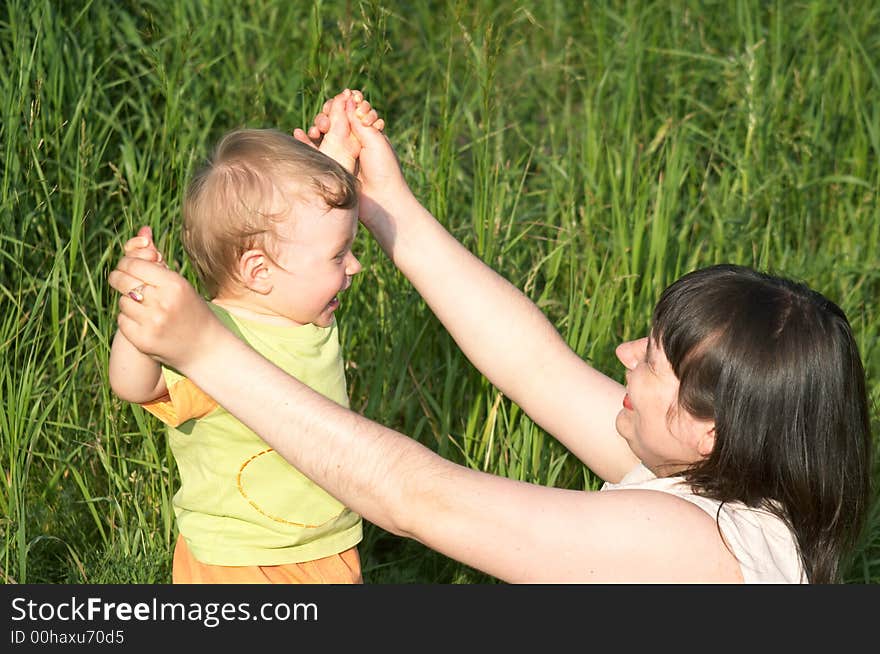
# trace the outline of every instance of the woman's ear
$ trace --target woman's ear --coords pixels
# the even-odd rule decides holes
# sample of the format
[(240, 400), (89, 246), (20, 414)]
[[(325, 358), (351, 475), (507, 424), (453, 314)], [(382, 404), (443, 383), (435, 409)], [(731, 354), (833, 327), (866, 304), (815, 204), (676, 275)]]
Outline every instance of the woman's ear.
[(244, 252), (239, 259), (239, 276), (243, 284), (251, 291), (264, 295), (268, 294), (272, 290), (272, 286), (270, 261), (263, 251), (255, 249)]
[(704, 458), (709, 456), (713, 451), (715, 444), (715, 426), (714, 422), (705, 423), (706, 427), (702, 432), (697, 443), (697, 451)]

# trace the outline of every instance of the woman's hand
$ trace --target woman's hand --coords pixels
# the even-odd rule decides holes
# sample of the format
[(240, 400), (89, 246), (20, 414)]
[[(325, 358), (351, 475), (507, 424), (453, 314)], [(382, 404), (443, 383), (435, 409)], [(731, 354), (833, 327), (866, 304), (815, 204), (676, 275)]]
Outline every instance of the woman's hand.
[[(109, 276), (109, 285), (122, 294), (119, 302), (120, 312), (117, 321), (120, 332), (140, 351), (182, 371), (203, 356), (210, 354), (212, 337), (224, 328), (204, 301), (184, 278), (161, 263), (125, 256)], [(130, 294), (134, 288), (140, 291), (134, 296)]]

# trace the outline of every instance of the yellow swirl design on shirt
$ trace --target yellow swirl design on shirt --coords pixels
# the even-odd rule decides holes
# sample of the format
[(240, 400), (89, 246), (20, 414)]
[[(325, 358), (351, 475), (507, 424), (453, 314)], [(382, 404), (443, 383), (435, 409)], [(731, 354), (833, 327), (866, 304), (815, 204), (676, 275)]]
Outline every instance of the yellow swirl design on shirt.
[(239, 492), (250, 505), (259, 513), (269, 519), (283, 524), (312, 529), (324, 526), (335, 520), (345, 512), (345, 507), (341, 512), (318, 524), (310, 524), (293, 521), (274, 515), (260, 506), (250, 497), (245, 489), (242, 477), (247, 467), (261, 457), (268, 454), (275, 452), (274, 448), (269, 448), (253, 455), (241, 465), (236, 478), (236, 481)]

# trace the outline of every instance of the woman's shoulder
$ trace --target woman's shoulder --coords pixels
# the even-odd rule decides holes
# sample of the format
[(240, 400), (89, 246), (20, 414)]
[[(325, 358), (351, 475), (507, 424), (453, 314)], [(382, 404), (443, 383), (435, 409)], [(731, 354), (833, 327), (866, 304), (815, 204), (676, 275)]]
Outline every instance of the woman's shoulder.
[(606, 483), (601, 490), (644, 490), (657, 491), (678, 497), (701, 509), (716, 521), (726, 546), (739, 563), (745, 583), (807, 583), (794, 534), (779, 516), (765, 509), (746, 506), (740, 502), (724, 502), (696, 493), (682, 477), (657, 477), (640, 462), (617, 484)]

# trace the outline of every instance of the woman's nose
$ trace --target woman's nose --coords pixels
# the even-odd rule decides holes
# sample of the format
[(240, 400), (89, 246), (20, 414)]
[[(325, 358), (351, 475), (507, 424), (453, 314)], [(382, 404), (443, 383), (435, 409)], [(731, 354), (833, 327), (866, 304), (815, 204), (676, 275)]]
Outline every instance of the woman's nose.
[(643, 338), (631, 341), (624, 342), (617, 346), (615, 352), (617, 357), (624, 366), (630, 370), (636, 367), (645, 354), (647, 347), (647, 336)]

